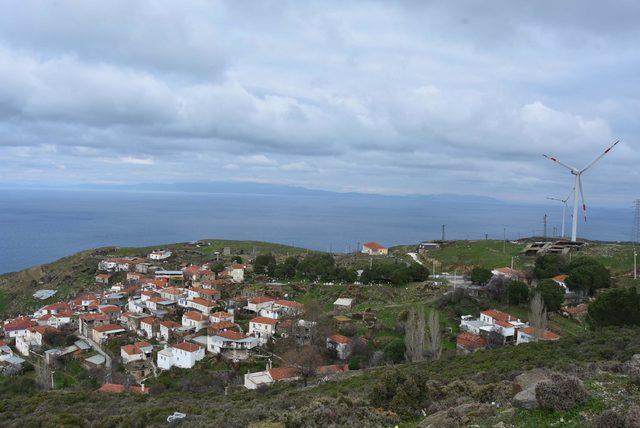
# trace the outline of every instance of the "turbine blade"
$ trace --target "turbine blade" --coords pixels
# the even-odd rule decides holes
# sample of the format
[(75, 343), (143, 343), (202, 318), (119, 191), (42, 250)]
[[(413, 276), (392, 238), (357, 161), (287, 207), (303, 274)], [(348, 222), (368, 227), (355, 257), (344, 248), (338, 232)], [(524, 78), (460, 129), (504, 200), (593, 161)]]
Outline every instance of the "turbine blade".
[(578, 176), (578, 180), (579, 190), (581, 197), (582, 201), (582, 205), (584, 220), (586, 223), (586, 205), (584, 196), (582, 183), (581, 180), (581, 176)]
[(578, 171), (577, 169), (566, 164), (558, 160), (557, 158), (543, 154), (544, 157), (563, 166), (568, 169), (572, 171), (576, 172)]
[(619, 143), (619, 139), (610, 146), (600, 155), (596, 158), (589, 164), (580, 171), (581, 173), (584, 172), (590, 168), (596, 163), (603, 157), (614, 147)]

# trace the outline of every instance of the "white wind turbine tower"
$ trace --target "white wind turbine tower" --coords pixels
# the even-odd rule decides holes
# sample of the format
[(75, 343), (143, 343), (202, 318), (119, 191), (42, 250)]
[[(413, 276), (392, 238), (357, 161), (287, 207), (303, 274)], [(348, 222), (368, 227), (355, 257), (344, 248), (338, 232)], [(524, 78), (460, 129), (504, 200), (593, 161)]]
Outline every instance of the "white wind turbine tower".
[(566, 202), (570, 199), (571, 195), (570, 193), (565, 199), (561, 199), (552, 197), (547, 197), (546, 199), (555, 201), (562, 202), (563, 206), (562, 213), (561, 237), (564, 238), (565, 236), (565, 223), (566, 211), (568, 207)]
[(618, 140), (608, 147), (604, 152), (585, 167), (583, 169), (579, 170), (560, 161), (554, 157), (543, 155), (544, 157), (553, 161), (570, 170), (571, 174), (575, 176), (574, 197), (574, 201), (572, 225), (572, 232), (571, 241), (576, 242), (577, 232), (578, 202), (578, 196), (580, 196), (582, 201), (583, 214), (586, 222), (586, 206), (582, 186), (581, 175), (589, 169), (612, 149), (616, 145), (620, 142)]

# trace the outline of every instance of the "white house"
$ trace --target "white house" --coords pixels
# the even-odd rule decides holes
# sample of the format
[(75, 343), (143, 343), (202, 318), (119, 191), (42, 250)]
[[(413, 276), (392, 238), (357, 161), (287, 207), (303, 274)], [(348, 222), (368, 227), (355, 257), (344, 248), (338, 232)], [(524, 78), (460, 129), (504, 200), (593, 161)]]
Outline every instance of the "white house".
[(214, 354), (220, 354), (224, 352), (230, 351), (231, 358), (235, 360), (240, 360), (248, 358), (250, 350), (258, 346), (258, 339), (252, 336), (248, 336), (239, 332), (231, 330), (220, 331), (207, 337), (207, 350)]
[(245, 309), (252, 312), (259, 313), (263, 309), (271, 307), (271, 306), (276, 299), (270, 297), (264, 296), (256, 297), (248, 299)]
[(184, 294), (184, 289), (173, 287), (169, 287), (164, 289), (159, 290), (160, 297), (166, 300), (178, 301)]
[(351, 298), (339, 298), (332, 304), (334, 305), (334, 309), (341, 310), (347, 310), (351, 308), (353, 304), (353, 299)]
[(352, 349), (352, 340), (345, 336), (338, 334), (334, 334), (326, 339), (326, 345), (327, 349), (332, 349), (336, 350), (337, 356), (342, 360), (347, 359), (351, 353)]
[(505, 267), (501, 268), (492, 269), (491, 273), (495, 276), (501, 277), (514, 280), (523, 280), (527, 277), (522, 271), (510, 268), (511, 267)]
[(48, 326), (58, 328), (63, 325), (67, 324), (71, 322), (71, 315), (63, 313), (57, 314), (58, 315), (49, 313), (44, 315), (37, 319), (38, 325)]
[(187, 307), (192, 308), (205, 314), (210, 314), (214, 308), (218, 306), (216, 302), (214, 301), (201, 298), (193, 298), (187, 300)]
[(244, 280), (244, 275), (246, 267), (245, 265), (241, 264), (233, 264), (228, 268), (227, 269), (227, 275), (231, 278), (232, 282), (237, 283), (242, 283)]
[(153, 351), (153, 346), (147, 342), (142, 341), (131, 344), (121, 346), (121, 357), (124, 363), (128, 363), (136, 361), (141, 361), (146, 359), (150, 357)]
[(195, 343), (183, 342), (170, 347), (166, 348), (158, 352), (157, 357), (157, 364), (160, 369), (167, 370), (174, 366), (188, 369), (194, 367), (197, 361), (204, 359), (205, 351), (203, 347)]
[(200, 312), (196, 311), (188, 311), (183, 314), (182, 321), (182, 326), (193, 329), (197, 331), (207, 326), (209, 320), (208, 316)]
[(27, 356), (29, 355), (29, 349), (35, 347), (41, 347), (43, 344), (43, 339), (45, 334), (49, 332), (55, 332), (59, 331), (56, 328), (44, 326), (36, 326), (29, 329), (26, 334), (21, 336), (17, 336), (15, 343), (16, 348), (22, 355)]
[(169, 250), (164, 250), (158, 249), (160, 250), (155, 250), (148, 255), (149, 260), (157, 260), (155, 261), (165, 260), (171, 257), (173, 253)]
[(271, 368), (261, 372), (249, 373), (245, 374), (245, 378), (244, 386), (248, 389), (256, 389), (260, 386), (265, 385), (270, 385), (275, 382), (280, 381), (294, 381), (300, 379), (297, 369), (290, 367), (284, 367), (280, 368)]
[(362, 245), (362, 253), (370, 255), (387, 255), (388, 253), (388, 249), (378, 243), (374, 242), (369, 242)]
[[(516, 345), (532, 342), (536, 341), (536, 335), (534, 327), (526, 327), (518, 330), (517, 337)], [(556, 341), (560, 339), (559, 335), (549, 330), (545, 329), (539, 333), (538, 339), (542, 341)]]
[(155, 337), (156, 331), (156, 327), (158, 319), (152, 316), (144, 318), (140, 321), (140, 331), (142, 332), (143, 336), (147, 338), (151, 338)]
[(5, 321), (3, 328), (5, 336), (11, 338), (15, 338), (21, 336), (25, 336), (28, 332), (28, 330), (36, 325), (36, 322), (27, 317), (20, 317), (15, 319)]
[(249, 334), (253, 334), (258, 340), (261, 345), (266, 344), (271, 337), (275, 334), (278, 321), (274, 319), (266, 317), (257, 317), (249, 321)]
[(100, 325), (93, 328), (92, 336), (94, 341), (100, 343), (106, 340), (110, 337), (126, 331), (125, 327), (115, 324), (103, 324), (105, 325)]
[(217, 289), (206, 288), (198, 287), (192, 287), (186, 290), (188, 299), (200, 298), (213, 301), (220, 298), (222, 293)]
[(231, 313), (223, 311), (219, 311), (211, 314), (210, 314), (209, 318), (211, 323), (217, 323), (225, 321), (234, 323), (234, 315)]
[(161, 339), (165, 341), (170, 341), (171, 333), (183, 326), (175, 321), (167, 320), (158, 322), (159, 328), (159, 335)]

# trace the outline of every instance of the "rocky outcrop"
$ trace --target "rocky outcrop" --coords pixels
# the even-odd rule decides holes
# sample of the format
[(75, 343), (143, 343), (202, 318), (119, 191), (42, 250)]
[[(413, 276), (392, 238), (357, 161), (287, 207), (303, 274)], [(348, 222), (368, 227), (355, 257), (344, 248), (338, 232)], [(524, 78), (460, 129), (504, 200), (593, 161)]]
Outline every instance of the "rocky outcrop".
[(486, 403), (474, 403), (467, 403), (448, 409), (437, 412), (424, 419), (418, 426), (421, 428), (450, 428), (471, 425), (475, 419), (484, 419), (493, 416), (496, 410), (493, 405)]
[(539, 406), (536, 396), (536, 388), (539, 383), (550, 379), (550, 371), (543, 369), (535, 369), (523, 373), (517, 376), (514, 380), (514, 390), (516, 394), (513, 398), (512, 402), (514, 406), (530, 410), (538, 408)]

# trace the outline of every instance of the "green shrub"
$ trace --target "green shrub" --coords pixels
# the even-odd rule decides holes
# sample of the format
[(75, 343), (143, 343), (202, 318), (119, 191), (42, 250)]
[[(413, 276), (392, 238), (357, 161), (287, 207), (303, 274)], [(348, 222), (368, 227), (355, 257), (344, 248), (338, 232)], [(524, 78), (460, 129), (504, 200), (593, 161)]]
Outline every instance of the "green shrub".
[(557, 373), (552, 375), (550, 380), (543, 381), (538, 384), (535, 391), (536, 399), (541, 408), (559, 411), (567, 411), (584, 402), (588, 399), (588, 393), (581, 380), (572, 376), (568, 376)]

